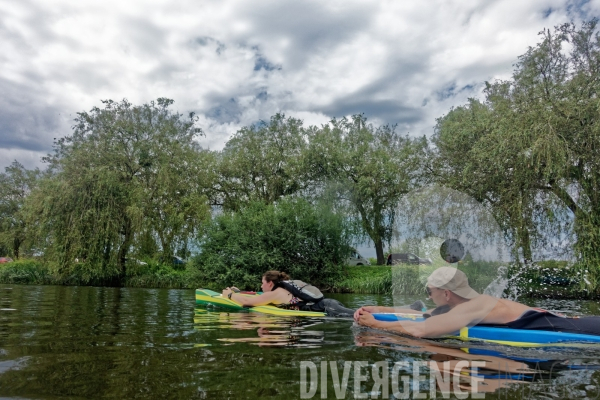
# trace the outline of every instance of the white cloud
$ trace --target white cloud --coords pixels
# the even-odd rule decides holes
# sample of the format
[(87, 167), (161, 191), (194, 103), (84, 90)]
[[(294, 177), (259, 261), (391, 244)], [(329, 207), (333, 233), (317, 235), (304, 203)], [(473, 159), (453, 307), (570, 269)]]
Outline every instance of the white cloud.
[(499, 1), (479, 0), (434, 0), (427, 2), (305, 1), (299, 2), (226, 0), (217, 2), (118, 1), (88, 2), (57, 0), (52, 2), (0, 0), (0, 133), (0, 168), (8, 165), (16, 158), (27, 166), (39, 165), (31, 154), (43, 155), (51, 149), (52, 138), (68, 135), (74, 114), (100, 104), (100, 99), (127, 99), (137, 104), (161, 97), (173, 98), (179, 112), (195, 111), (207, 136), (201, 143), (218, 150), (239, 127), (270, 118), (276, 111), (304, 119), (307, 124), (321, 124), (332, 118), (363, 111), (372, 122), (398, 124), (399, 131), (416, 135), (431, 134), (436, 119), (455, 105), (464, 103), (468, 97), (480, 96), (483, 81), (509, 78), (516, 58), (538, 41), (537, 32), (572, 19), (576, 21), (600, 15), (600, 0), (584, 1), (560, 0)]

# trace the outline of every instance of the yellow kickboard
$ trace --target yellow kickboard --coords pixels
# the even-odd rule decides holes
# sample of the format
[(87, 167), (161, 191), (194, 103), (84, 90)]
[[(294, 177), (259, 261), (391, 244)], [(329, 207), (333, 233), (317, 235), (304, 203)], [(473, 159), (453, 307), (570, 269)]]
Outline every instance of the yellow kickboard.
[[(244, 307), (234, 301), (227, 298), (223, 298), (221, 294), (207, 289), (196, 289), (196, 303), (200, 305), (213, 305), (238, 310), (245, 310), (254, 312), (258, 312), (266, 314), (282, 316), (296, 316), (319, 317), (325, 317), (325, 312), (302, 311), (285, 309), (273, 306), (266, 305), (251, 307)], [(252, 293), (244, 296), (253, 297)]]

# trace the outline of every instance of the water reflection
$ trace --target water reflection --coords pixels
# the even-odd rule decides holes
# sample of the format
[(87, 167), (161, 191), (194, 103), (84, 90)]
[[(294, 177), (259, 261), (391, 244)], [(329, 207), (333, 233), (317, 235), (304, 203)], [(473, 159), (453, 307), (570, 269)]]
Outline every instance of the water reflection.
[[(354, 327), (354, 339), (357, 346), (383, 348), (410, 355), (418, 352), (421, 358), (429, 361), (430, 372), (437, 375), (437, 391), (442, 393), (453, 393), (457, 382), (460, 390), (478, 393), (494, 393), (501, 389), (506, 393), (520, 394), (512, 398), (544, 398), (550, 387), (555, 394), (558, 387), (562, 392), (565, 379), (583, 382), (598, 380), (598, 371), (600, 367), (598, 348), (569, 347), (565, 348), (527, 349), (476, 343), (466, 343), (455, 341), (434, 341), (410, 338), (390, 333)], [(571, 391), (570, 398), (579, 398), (572, 393), (594, 398), (600, 394), (600, 386), (588, 384), (583, 391)], [(473, 362), (482, 363), (478, 368), (473, 368)], [(526, 391), (528, 397), (522, 397)]]
[[(536, 372), (525, 363), (488, 355), (478, 355), (470, 354), (467, 349), (445, 347), (422, 340), (417, 340), (390, 334), (356, 330), (355, 335), (355, 343), (359, 346), (369, 346), (382, 347), (408, 353), (428, 353), (424, 358), (430, 360), (429, 367), (436, 372), (440, 373), (442, 377), (455, 376), (459, 378), (461, 390), (469, 390), (475, 385), (480, 393), (493, 392), (512, 383), (521, 383), (524, 379), (531, 378)], [(464, 369), (458, 364), (462, 361), (477, 361), (485, 363), (485, 368), (479, 368), (473, 369), (469, 363)], [(443, 392), (454, 392), (452, 385), (454, 380), (450, 380), (448, 387), (438, 388)]]
[[(485, 399), (560, 398), (595, 398), (600, 387), (599, 372), (594, 370), (600, 357), (600, 349), (581, 348), (529, 349), (498, 347), (453, 341), (421, 341), (373, 331), (352, 330), (352, 321), (324, 318), (316, 319), (273, 316), (255, 313), (214, 311), (195, 307), (193, 291), (180, 290), (0, 285), (0, 308), (11, 308), (15, 311), (0, 311), (0, 397), (45, 399), (68, 398), (256, 398), (279, 398), (287, 400), (300, 397), (300, 362), (311, 361), (320, 368), (322, 362), (337, 363), (341, 372), (346, 362), (391, 363), (406, 361), (449, 362), (451, 370), (461, 360), (486, 360), (486, 370), (478, 370), (489, 391)], [(383, 296), (357, 295), (339, 295), (339, 300), (352, 307), (374, 303), (391, 305), (391, 298)], [(571, 305), (565, 302), (547, 305), (573, 313)], [(459, 387), (469, 388), (472, 376), (460, 377)], [(580, 310), (585, 315), (597, 305), (587, 301)], [(361, 385), (366, 392), (373, 387), (374, 381), (370, 378)], [(328, 398), (335, 398), (333, 382), (328, 380)], [(354, 375), (349, 378), (347, 397), (351, 397)], [(546, 364), (532, 364), (529, 360), (548, 360)], [(500, 355), (483, 351), (501, 351)], [(403, 373), (411, 374), (409, 366)]]
[(194, 328), (200, 331), (217, 329), (222, 330), (231, 329), (245, 331), (251, 330), (256, 332), (256, 336), (250, 335), (235, 338), (227, 337), (217, 338), (220, 343), (247, 343), (263, 347), (285, 347), (308, 348), (318, 348), (325, 343), (325, 332), (316, 330), (306, 330), (306, 328), (321, 324), (321, 319), (276, 316), (256, 313), (210, 311), (202, 308), (196, 308), (194, 318)]

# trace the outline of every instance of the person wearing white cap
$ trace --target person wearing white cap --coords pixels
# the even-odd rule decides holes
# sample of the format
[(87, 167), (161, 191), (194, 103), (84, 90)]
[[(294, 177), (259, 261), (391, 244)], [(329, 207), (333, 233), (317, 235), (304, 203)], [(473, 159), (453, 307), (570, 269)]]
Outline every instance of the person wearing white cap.
[(491, 324), (505, 324), (518, 319), (531, 308), (523, 304), (478, 293), (469, 286), (468, 279), (465, 273), (453, 267), (440, 267), (429, 276), (425, 288), (429, 297), (438, 307), (430, 312), (423, 312), (427, 318), (424, 322), (398, 321), (392, 322), (375, 320), (371, 313), (415, 313), (415, 310), (401, 309), (390, 307), (367, 306), (359, 308), (354, 315), (355, 321), (360, 325), (382, 329), (387, 329), (417, 337), (426, 337), (430, 338), (442, 336), (455, 332), (466, 326), (472, 326), (480, 323)]
[(469, 286), (468, 279), (465, 273), (462, 271), (452, 267), (441, 267), (437, 269), (428, 277), (426, 289), (429, 296), (433, 295), (427, 290), (431, 287), (439, 289), (447, 290), (461, 298), (470, 300), (481, 295)]

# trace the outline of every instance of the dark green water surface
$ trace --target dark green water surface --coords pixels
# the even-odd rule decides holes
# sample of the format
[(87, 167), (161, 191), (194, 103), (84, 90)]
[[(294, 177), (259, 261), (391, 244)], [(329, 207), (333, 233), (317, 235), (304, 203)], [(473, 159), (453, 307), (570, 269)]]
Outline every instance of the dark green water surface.
[[(600, 398), (600, 348), (526, 349), (448, 341), (413, 340), (397, 335), (354, 327), (351, 320), (278, 317), (246, 312), (232, 312), (196, 307), (193, 290), (181, 290), (0, 285), (0, 398), (60, 399), (65, 398), (161, 398), (255, 399), (261, 398), (300, 399), (301, 362), (312, 362), (322, 373), (321, 362), (336, 363), (341, 377), (345, 362), (363, 361), (368, 367), (363, 369), (366, 379), (361, 383), (352, 369), (348, 379), (347, 391), (338, 393), (338, 398), (351, 398), (369, 395), (375, 398), (393, 398), (392, 394), (375, 387), (370, 371), (374, 363), (383, 361), (386, 370), (390, 375), (395, 362), (408, 362), (401, 368), (400, 375), (412, 380), (416, 361), (430, 362), (420, 373), (429, 376), (431, 361), (453, 365), (461, 361), (486, 361), (486, 368), (480, 370), (479, 396), (488, 399), (513, 399), (526, 398), (555, 399)], [(597, 302), (539, 300), (531, 304), (579, 315), (600, 314)], [(392, 305), (391, 297), (372, 295), (334, 295), (351, 308), (367, 304)], [(332, 375), (328, 369), (324, 375), (327, 393), (323, 393), (319, 374), (318, 389), (313, 398), (336, 398)], [(414, 398), (419, 392), (428, 399), (431, 395), (427, 381), (415, 386), (410, 380), (408, 398)], [(473, 391), (468, 372), (457, 377), (458, 390)], [(445, 398), (439, 390), (432, 393), (438, 398)], [(448, 398), (456, 398), (455, 390)]]

